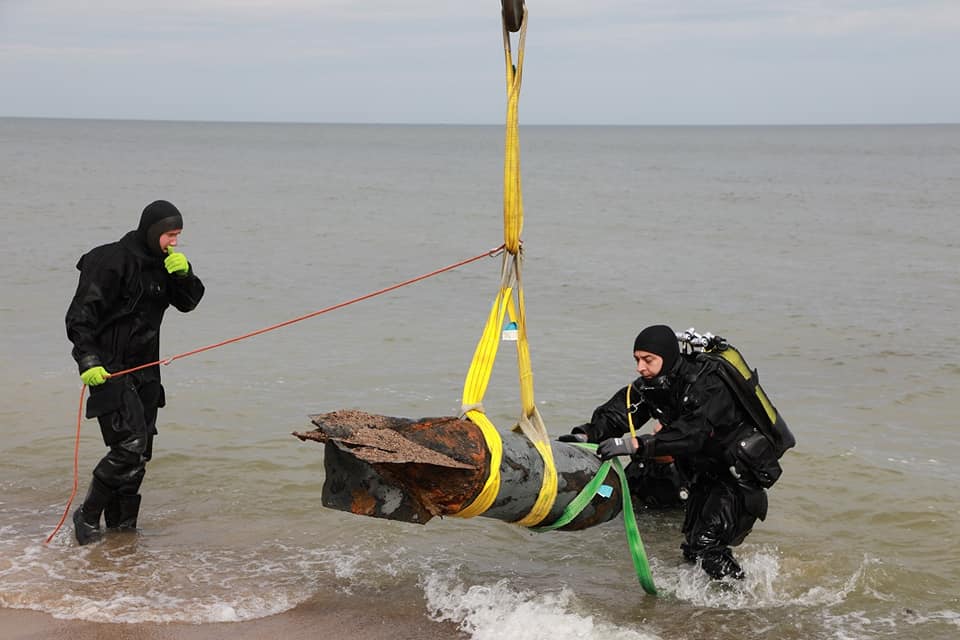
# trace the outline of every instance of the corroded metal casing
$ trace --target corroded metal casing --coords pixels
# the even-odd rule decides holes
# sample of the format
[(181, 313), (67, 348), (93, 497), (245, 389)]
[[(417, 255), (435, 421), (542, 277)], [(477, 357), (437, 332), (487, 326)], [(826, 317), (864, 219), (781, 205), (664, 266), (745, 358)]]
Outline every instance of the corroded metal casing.
[[(293, 434), (302, 439), (325, 442), (325, 480), (321, 497), (324, 506), (357, 514), (423, 524), (435, 516), (455, 515), (471, 504), (480, 493), (490, 473), (491, 456), (481, 430), (472, 422), (452, 417), (409, 419), (375, 415), (352, 410), (310, 416), (317, 430)], [(511, 431), (501, 433), (503, 451), (500, 490), (492, 506), (482, 515), (509, 522), (523, 518), (533, 507), (541, 487), (544, 465), (540, 454), (523, 434)], [(594, 454), (570, 444), (555, 442), (552, 446), (558, 479), (557, 497), (552, 509), (539, 526), (549, 525), (560, 517), (564, 509), (597, 473), (601, 463)], [(595, 495), (581, 513), (560, 530), (578, 530), (611, 520), (621, 511), (622, 500), (619, 479), (611, 470), (604, 483), (610, 490)]]

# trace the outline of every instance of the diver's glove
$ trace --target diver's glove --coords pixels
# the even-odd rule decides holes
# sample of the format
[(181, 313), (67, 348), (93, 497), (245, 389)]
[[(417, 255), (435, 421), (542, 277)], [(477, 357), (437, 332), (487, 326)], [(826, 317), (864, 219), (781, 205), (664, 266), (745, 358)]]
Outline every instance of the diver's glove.
[(608, 460), (614, 457), (626, 455), (632, 455), (638, 451), (639, 447), (637, 440), (629, 436), (617, 437), (607, 439), (601, 442), (598, 447), (597, 452), (598, 457), (602, 460)]
[(189, 270), (189, 264), (187, 259), (183, 253), (177, 253), (171, 245), (168, 249), (168, 255), (164, 261), (164, 265), (168, 273), (180, 276), (186, 276)]
[(80, 376), (83, 383), (88, 386), (97, 386), (103, 384), (111, 376), (103, 366), (96, 366), (88, 369), (81, 373)]
[(558, 440), (559, 442), (578, 443), (584, 443), (588, 442), (588, 435), (582, 431), (574, 430), (570, 433), (559, 436)]

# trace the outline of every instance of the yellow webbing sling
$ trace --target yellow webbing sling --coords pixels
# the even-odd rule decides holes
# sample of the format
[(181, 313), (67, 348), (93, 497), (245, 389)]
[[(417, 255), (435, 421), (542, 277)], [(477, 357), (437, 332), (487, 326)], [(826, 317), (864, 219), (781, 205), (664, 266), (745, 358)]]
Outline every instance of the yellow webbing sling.
[(500, 488), (500, 465), (502, 458), (502, 441), (497, 430), (485, 414), (482, 402), (492, 372), (506, 316), (517, 325), (517, 352), (522, 413), (517, 426), (539, 451), (544, 463), (543, 479), (538, 498), (530, 512), (515, 523), (527, 527), (537, 526), (549, 513), (557, 496), (557, 474), (546, 428), (534, 401), (533, 376), (526, 331), (525, 308), (521, 276), (522, 253), (520, 243), (523, 221), (519, 155), (518, 112), (528, 11), (524, 10), (520, 31), (517, 62), (514, 67), (507, 25), (503, 23), (503, 34), (506, 62), (507, 106), (504, 173), (504, 251), (501, 272), (501, 283), (466, 377), (462, 401), (464, 414), (481, 429), (491, 454), (490, 473), (480, 494), (469, 506), (457, 513), (457, 517), (472, 517), (482, 514), (494, 503)]

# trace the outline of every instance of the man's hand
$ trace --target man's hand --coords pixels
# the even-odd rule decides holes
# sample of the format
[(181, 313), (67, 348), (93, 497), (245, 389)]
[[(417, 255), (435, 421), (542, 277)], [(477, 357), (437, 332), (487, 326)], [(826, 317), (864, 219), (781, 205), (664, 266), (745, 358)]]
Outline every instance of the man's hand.
[(103, 384), (110, 376), (110, 375), (103, 366), (96, 366), (88, 369), (81, 373), (80, 376), (83, 383), (88, 386), (97, 386)]
[(189, 270), (189, 264), (187, 259), (184, 254), (176, 252), (174, 246), (168, 246), (168, 255), (164, 261), (164, 265), (168, 273), (175, 275), (186, 275)]
[(625, 455), (633, 455), (639, 448), (638, 441), (632, 437), (615, 437), (604, 440), (600, 443), (597, 450), (597, 454), (601, 460), (608, 460), (614, 457)]

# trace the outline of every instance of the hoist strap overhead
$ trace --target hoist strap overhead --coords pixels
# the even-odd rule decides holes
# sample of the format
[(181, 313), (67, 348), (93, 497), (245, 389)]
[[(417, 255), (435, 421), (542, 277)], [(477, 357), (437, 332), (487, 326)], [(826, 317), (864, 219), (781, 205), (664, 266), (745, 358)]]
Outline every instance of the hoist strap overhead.
[[(505, 140), (503, 220), (504, 220), (504, 251), (500, 287), (492, 306), (465, 381), (462, 403), (464, 414), (481, 428), (492, 456), (499, 445), (499, 436), (489, 419), (482, 411), (482, 402), (493, 369), (506, 317), (516, 326), (517, 357), (522, 411), (517, 426), (531, 442), (540, 454), (544, 464), (542, 485), (536, 502), (528, 514), (516, 522), (527, 527), (536, 526), (550, 513), (557, 496), (557, 474), (547, 430), (535, 405), (532, 367), (527, 337), (525, 306), (521, 275), (522, 255), (520, 239), (523, 223), (523, 213), (520, 176), (518, 109), (523, 63), (527, 17), (527, 11), (522, 12), (516, 65), (514, 65), (508, 26), (504, 17), (503, 35), (506, 64), (507, 108)], [(494, 503), (499, 482), (499, 468), (488, 479), (483, 491), (468, 508), (458, 514), (465, 517), (482, 514)]]

